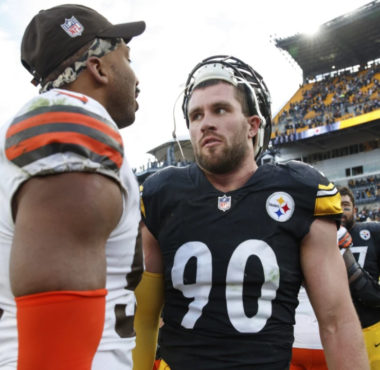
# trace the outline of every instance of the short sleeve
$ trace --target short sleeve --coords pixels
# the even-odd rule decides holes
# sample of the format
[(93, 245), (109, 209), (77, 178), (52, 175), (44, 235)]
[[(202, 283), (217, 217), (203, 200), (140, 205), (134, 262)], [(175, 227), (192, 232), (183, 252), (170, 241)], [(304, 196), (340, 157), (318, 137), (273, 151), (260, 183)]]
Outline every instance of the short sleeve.
[(51, 174), (72, 171), (99, 172), (117, 178), (123, 159), (123, 146), (122, 139), (117, 129), (103, 117), (78, 106), (62, 105), (53, 105), (35, 109), (15, 118), (11, 123), (6, 133), (5, 146), (5, 155), (8, 160), (31, 176)]

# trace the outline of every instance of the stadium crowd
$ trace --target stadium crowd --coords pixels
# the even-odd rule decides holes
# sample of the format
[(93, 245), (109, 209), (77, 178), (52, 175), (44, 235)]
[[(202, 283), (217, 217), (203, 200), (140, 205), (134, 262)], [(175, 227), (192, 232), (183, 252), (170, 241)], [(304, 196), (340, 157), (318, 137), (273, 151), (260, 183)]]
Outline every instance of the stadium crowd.
[(176, 161), (170, 162), (166, 160), (162, 161), (148, 161), (146, 165), (142, 165), (138, 168), (133, 168), (133, 173), (138, 174), (142, 173), (146, 171), (150, 171), (154, 172), (155, 170), (162, 169), (169, 166), (182, 167), (192, 163), (192, 161), (184, 160), (180, 161)]
[[(348, 185), (352, 191), (355, 197), (355, 202), (359, 205), (380, 202), (380, 175), (376, 175), (374, 176), (368, 176), (364, 178), (357, 179), (353, 179), (349, 180)], [(380, 220), (376, 218), (379, 216), (379, 210), (366, 208), (366, 216), (367, 216), (364, 220), (369, 217), (371, 221), (372, 220)]]
[(359, 211), (357, 211), (356, 216), (356, 221), (361, 222), (375, 221), (380, 222), (380, 207), (375, 208), (377, 207), (371, 208), (364, 207)]
[(380, 104), (379, 87), (380, 83), (378, 74), (380, 71), (380, 64), (373, 64), (371, 67), (353, 72), (348, 70), (337, 74), (332, 73), (315, 82), (311, 85), (305, 83), (302, 87), (302, 100), (291, 102), (288, 109), (285, 109), (279, 116), (274, 119), (274, 128), (275, 136), (282, 139), (275, 142), (280, 143), (294, 140), (298, 132), (308, 129), (332, 124), (340, 119), (344, 119), (367, 113), (380, 108)]

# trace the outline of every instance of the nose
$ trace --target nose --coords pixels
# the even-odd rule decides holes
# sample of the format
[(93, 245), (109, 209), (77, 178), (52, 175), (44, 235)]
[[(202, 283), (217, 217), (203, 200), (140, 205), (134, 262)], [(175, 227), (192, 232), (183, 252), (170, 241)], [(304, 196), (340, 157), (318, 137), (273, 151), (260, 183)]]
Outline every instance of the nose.
[(132, 75), (133, 80), (134, 79), (136, 88), (137, 90), (137, 86), (139, 85), (139, 79), (136, 74), (134, 70), (132, 69), (131, 69), (133, 77)]
[(209, 130), (215, 130), (216, 128), (215, 118), (211, 113), (205, 112), (203, 118), (201, 122), (201, 131), (203, 132)]

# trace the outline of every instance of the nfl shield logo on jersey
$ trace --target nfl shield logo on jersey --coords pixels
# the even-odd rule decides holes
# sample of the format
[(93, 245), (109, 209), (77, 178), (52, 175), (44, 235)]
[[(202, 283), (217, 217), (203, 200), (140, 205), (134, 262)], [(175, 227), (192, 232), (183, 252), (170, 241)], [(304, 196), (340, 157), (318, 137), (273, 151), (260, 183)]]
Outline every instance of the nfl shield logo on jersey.
[(218, 209), (224, 212), (230, 209), (231, 207), (231, 196), (229, 196), (223, 195), (222, 197), (218, 197)]
[(73, 38), (79, 36), (81, 36), (84, 30), (84, 28), (82, 24), (73, 16), (69, 19), (65, 19), (65, 23), (60, 25), (63, 29), (69, 36)]

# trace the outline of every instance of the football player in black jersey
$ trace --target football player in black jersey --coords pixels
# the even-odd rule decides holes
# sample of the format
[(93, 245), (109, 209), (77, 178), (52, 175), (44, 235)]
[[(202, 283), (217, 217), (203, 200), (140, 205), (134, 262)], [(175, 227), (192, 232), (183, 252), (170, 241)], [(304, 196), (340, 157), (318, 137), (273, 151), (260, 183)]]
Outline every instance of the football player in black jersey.
[(336, 235), (341, 215), (340, 196), (335, 186), (311, 166), (295, 161), (281, 165), (268, 164), (258, 167), (255, 160), (267, 146), (271, 132), (270, 96), (262, 77), (248, 65), (236, 58), (228, 56), (214, 56), (203, 61), (189, 74), (184, 95), (183, 109), (197, 163), (184, 168), (170, 167), (156, 173), (145, 181), (142, 191), (142, 212), (145, 224), (143, 231), (146, 270), (151, 280), (163, 277), (164, 287), (163, 325), (160, 335), (160, 353), (171, 369), (245, 369), (276, 370), (289, 368), (293, 338), (294, 316), (300, 284), (304, 281), (319, 322), (328, 365), (336, 369), (368, 369), (368, 361), (358, 319), (349, 293), (346, 270), (337, 246)]
[[(352, 254), (356, 257), (358, 264), (362, 267), (378, 282), (380, 275), (380, 223), (376, 222), (355, 222), (355, 199), (351, 190), (345, 186), (339, 189), (341, 196), (341, 203), (343, 211), (342, 222), (349, 231), (352, 237), (353, 243), (351, 250)], [(362, 326), (370, 362), (371, 369), (380, 369), (380, 287), (376, 285), (376, 290), (372, 289), (369, 295), (361, 284), (353, 289), (351, 284), (351, 290), (354, 303)], [(364, 292), (367, 296), (362, 296)], [(360, 297), (357, 293), (361, 293)]]

